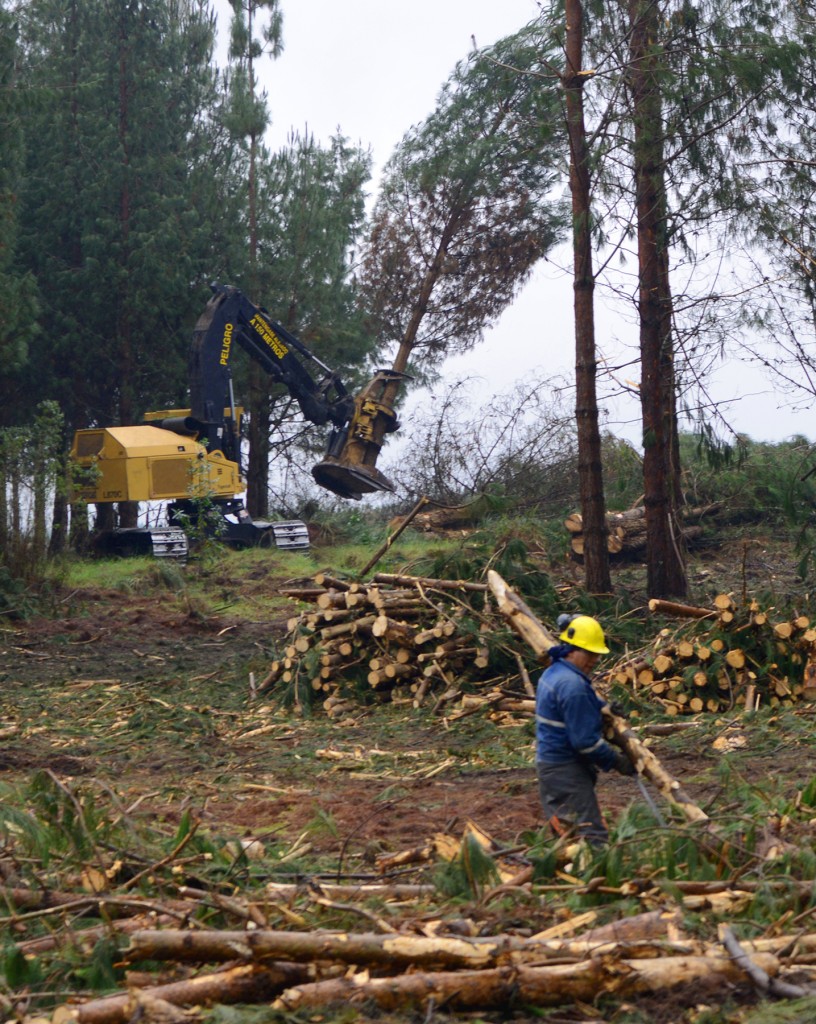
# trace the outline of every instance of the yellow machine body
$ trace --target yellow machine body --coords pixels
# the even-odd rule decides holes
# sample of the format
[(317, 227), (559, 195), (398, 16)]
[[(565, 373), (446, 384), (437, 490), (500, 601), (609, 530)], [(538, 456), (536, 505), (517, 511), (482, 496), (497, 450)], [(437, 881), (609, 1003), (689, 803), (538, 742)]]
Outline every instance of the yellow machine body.
[(226, 459), (220, 452), (207, 453), (205, 447), (193, 439), (168, 430), (147, 425), (80, 430), (74, 436), (71, 459), (83, 471), (86, 478), (75, 483), (71, 500), (92, 503), (167, 500), (202, 497), (231, 497), (243, 491), (245, 486), (236, 463)]

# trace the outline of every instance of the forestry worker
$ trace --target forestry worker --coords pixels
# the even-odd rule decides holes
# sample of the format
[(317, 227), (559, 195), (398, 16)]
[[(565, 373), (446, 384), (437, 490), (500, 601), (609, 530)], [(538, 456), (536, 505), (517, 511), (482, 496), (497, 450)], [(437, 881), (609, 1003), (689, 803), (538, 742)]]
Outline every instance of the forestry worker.
[(540, 800), (546, 817), (556, 833), (562, 835), (573, 832), (594, 845), (604, 845), (609, 838), (595, 792), (598, 770), (616, 770), (625, 775), (635, 775), (635, 768), (625, 753), (605, 740), (602, 734), (602, 709), (606, 703), (595, 693), (589, 677), (600, 656), (609, 653), (602, 628), (593, 617), (579, 615), (559, 622), (563, 629), (559, 637), (561, 644), (550, 650), (551, 665), (544, 671), (538, 683), (536, 701), (536, 758)]

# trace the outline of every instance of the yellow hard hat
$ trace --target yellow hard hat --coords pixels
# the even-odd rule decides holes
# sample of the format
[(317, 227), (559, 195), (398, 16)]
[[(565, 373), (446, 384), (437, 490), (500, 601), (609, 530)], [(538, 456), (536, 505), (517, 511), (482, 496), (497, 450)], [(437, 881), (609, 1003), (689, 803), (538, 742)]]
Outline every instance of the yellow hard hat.
[(591, 617), (583, 615), (579, 615), (571, 620), (559, 637), (560, 640), (573, 646), (597, 654), (606, 654), (610, 651), (606, 645), (603, 631), (598, 621)]

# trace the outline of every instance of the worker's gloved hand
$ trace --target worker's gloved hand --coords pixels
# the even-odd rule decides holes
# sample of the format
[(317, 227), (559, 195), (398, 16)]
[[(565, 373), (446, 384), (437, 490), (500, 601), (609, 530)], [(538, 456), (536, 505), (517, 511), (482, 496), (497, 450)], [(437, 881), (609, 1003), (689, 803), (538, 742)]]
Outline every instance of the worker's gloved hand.
[(627, 711), (623, 704), (617, 701), (611, 701), (608, 706), (613, 715), (624, 718), (627, 718)]
[(637, 773), (635, 766), (627, 755), (622, 751), (615, 753), (615, 760), (614, 767), (620, 774), (628, 776), (633, 776)]

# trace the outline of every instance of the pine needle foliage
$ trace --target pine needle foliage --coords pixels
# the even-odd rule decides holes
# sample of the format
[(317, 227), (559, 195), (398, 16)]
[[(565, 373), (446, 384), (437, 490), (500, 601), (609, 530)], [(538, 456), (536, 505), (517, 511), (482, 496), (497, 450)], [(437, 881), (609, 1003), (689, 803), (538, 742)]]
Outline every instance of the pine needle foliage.
[(459, 855), (439, 868), (434, 874), (434, 883), (442, 894), (450, 898), (478, 899), (486, 887), (497, 884), (499, 880), (498, 870), (494, 860), (473, 835), (468, 832), (463, 839)]

